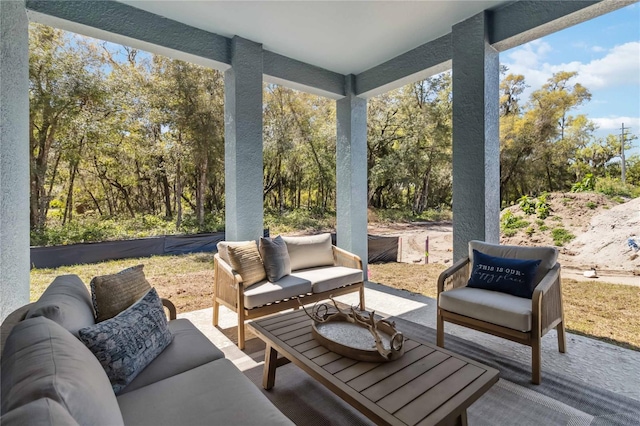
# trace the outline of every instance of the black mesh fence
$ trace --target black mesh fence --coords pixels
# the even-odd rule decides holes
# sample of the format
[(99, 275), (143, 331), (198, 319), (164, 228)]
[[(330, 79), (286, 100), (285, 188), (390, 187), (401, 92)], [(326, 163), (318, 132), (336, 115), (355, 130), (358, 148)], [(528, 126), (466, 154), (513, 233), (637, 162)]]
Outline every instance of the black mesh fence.
[[(217, 243), (224, 240), (225, 232), (188, 235), (171, 235), (131, 240), (85, 243), (45, 247), (32, 247), (30, 257), (32, 268), (55, 268), (61, 266), (96, 263), (108, 260), (147, 257), (155, 255), (172, 255), (202, 252), (215, 252)], [(368, 263), (396, 262), (398, 257), (398, 237), (389, 237), (368, 235)], [(331, 234), (334, 244), (336, 240), (335, 234)], [(269, 237), (269, 230), (265, 230), (264, 235)]]

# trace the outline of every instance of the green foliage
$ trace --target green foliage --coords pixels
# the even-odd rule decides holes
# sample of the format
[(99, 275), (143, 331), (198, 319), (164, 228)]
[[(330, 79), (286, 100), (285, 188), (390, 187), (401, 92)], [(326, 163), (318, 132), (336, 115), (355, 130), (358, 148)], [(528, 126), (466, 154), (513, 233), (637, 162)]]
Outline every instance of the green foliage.
[(535, 232), (535, 230), (533, 226), (529, 226), (525, 231), (525, 232), (530, 238)]
[(500, 223), (501, 230), (505, 236), (512, 236), (516, 234), (518, 229), (524, 228), (530, 225), (530, 222), (524, 219), (520, 216), (514, 215), (509, 209), (503, 213)]
[(597, 203), (590, 201), (589, 201), (585, 204), (587, 208), (591, 209), (595, 209), (598, 205)]
[(571, 234), (569, 231), (564, 228), (556, 228), (552, 230), (552, 236), (555, 246), (562, 246), (575, 238), (575, 235)]
[(310, 210), (300, 209), (298, 210), (288, 211), (281, 214), (271, 210), (267, 210), (264, 217), (265, 225), (273, 235), (280, 234), (284, 234), (301, 231), (321, 231), (333, 228), (335, 225), (335, 213), (321, 210), (322, 209)]
[(543, 232), (548, 230), (550, 228), (546, 225), (540, 225), (539, 228), (540, 231), (544, 231)]
[(610, 197), (620, 196), (622, 197), (635, 198), (640, 196), (640, 187), (630, 184), (623, 184), (619, 178), (605, 177), (597, 180), (595, 190)]
[(539, 227), (543, 226), (545, 222), (543, 222), (545, 221), (541, 219), (538, 219), (537, 218), (536, 223)]
[(502, 232), (505, 237), (511, 237), (517, 234), (518, 230), (516, 229), (503, 229)]
[(39, 231), (31, 230), (31, 246), (37, 246), (61, 245), (88, 242), (94, 242), (140, 238), (164, 235), (183, 234), (192, 234), (202, 232), (214, 232), (224, 230), (224, 221), (222, 217), (213, 215), (207, 215), (204, 227), (199, 227), (197, 219), (194, 215), (190, 214), (185, 216), (183, 223), (179, 230), (175, 230), (175, 223), (160, 216), (145, 215), (134, 218), (123, 217), (117, 218), (103, 218), (91, 215), (84, 216), (79, 220), (64, 224), (51, 224)]
[(420, 215), (410, 210), (394, 209), (369, 209), (369, 222), (376, 221), (387, 223), (402, 222), (425, 221), (439, 222), (440, 221), (452, 221), (452, 214), (451, 210), (445, 207), (445, 208), (430, 209), (423, 211)]
[(579, 182), (573, 184), (571, 188), (571, 192), (578, 192), (593, 191), (596, 186), (596, 180), (595, 176), (591, 173), (587, 173), (585, 177)]
[(525, 214), (529, 215), (534, 214), (536, 210), (535, 205), (536, 204), (535, 199), (526, 195), (522, 195), (518, 200), (519, 205), (522, 210), (523, 210)]
[(550, 213), (550, 206), (547, 201), (548, 195), (547, 193), (542, 193), (539, 197), (535, 198), (525, 195), (524, 195), (518, 199), (519, 205), (522, 210), (528, 215), (536, 214), (539, 219), (544, 219), (548, 217)]

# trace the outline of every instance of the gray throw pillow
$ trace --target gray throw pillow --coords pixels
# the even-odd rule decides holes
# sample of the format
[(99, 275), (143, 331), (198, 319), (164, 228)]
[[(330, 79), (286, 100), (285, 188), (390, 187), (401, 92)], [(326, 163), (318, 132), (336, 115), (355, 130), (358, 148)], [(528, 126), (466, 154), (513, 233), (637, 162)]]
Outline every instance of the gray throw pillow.
[(90, 283), (92, 299), (96, 316), (96, 322), (104, 321), (117, 315), (129, 307), (147, 293), (152, 288), (146, 279), (143, 270), (144, 265), (138, 265), (123, 270), (115, 274), (94, 277)]
[(106, 372), (112, 385), (113, 390), (116, 394), (128, 384), (152, 361), (171, 343), (173, 336), (169, 330), (165, 313), (160, 298), (153, 287), (149, 292), (129, 308), (111, 319), (98, 323), (93, 326), (79, 330), (79, 338), (94, 354)]
[(282, 237), (279, 236), (273, 239), (266, 237), (260, 237), (259, 247), (267, 277), (270, 282), (275, 282), (291, 273), (290, 260), (286, 244)]

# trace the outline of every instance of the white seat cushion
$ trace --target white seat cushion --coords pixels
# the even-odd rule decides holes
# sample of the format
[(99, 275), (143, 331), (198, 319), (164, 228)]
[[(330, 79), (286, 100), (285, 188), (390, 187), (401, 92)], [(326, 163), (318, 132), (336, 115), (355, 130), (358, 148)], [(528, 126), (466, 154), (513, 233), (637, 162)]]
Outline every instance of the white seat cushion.
[(312, 292), (312, 285), (310, 281), (293, 275), (288, 275), (283, 277), (275, 283), (264, 280), (258, 283), (254, 284), (249, 288), (244, 291), (244, 302), (245, 308), (251, 309), (260, 306), (285, 299), (307, 294)]
[(462, 287), (440, 293), (439, 300), (439, 307), (444, 310), (523, 332), (531, 331), (532, 304), (531, 300), (504, 293), (481, 289)]
[(339, 266), (332, 266), (328, 267), (320, 267), (295, 271), (290, 275), (312, 282), (313, 293), (319, 293), (332, 290), (352, 284), (358, 283), (363, 281), (363, 277), (362, 270), (358, 269)]

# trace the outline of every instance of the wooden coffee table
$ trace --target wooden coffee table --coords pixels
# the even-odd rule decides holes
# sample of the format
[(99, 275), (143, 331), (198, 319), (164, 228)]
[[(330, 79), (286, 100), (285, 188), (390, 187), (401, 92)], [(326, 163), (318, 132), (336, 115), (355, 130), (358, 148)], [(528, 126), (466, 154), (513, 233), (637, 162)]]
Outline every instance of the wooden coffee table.
[(265, 362), (263, 377), (263, 387), (268, 390), (274, 386), (277, 367), (292, 362), (341, 398), (379, 425), (430, 425), (467, 424), (466, 409), (489, 389), (498, 379), (499, 371), (426, 342), (405, 335), (405, 353), (399, 360), (383, 363), (363, 362), (344, 357), (321, 346), (312, 336), (311, 329), (312, 321), (301, 309), (250, 322), (248, 325), (256, 335), (266, 343)]

